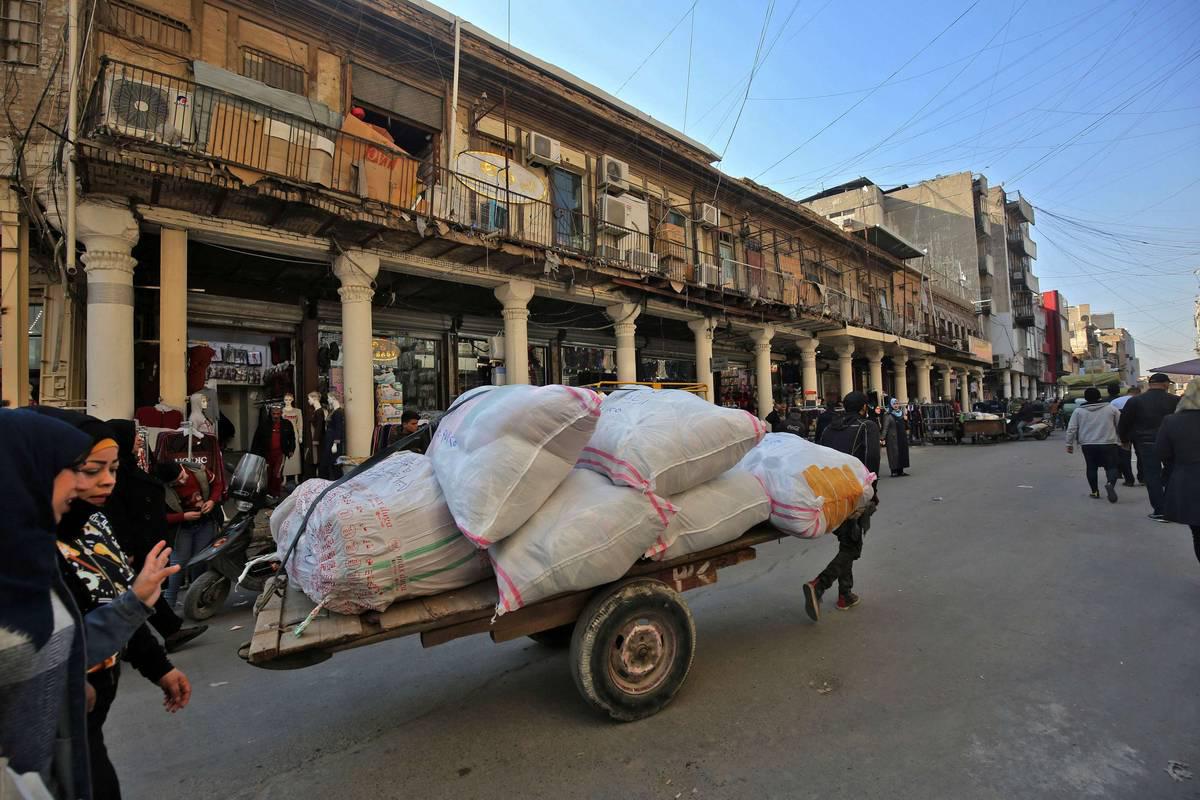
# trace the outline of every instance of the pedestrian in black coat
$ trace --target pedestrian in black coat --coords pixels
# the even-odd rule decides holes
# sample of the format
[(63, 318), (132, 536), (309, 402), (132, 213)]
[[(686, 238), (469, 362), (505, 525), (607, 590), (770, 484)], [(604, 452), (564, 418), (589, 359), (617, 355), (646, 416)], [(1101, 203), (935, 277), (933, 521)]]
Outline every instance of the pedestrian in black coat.
[(1163, 514), (1169, 521), (1190, 525), (1196, 556), (1200, 561), (1200, 378), (1195, 378), (1188, 385), (1174, 412), (1163, 419), (1157, 435), (1155, 448), (1163, 464), (1165, 489), (1163, 503)]
[(1163, 420), (1174, 411), (1179, 398), (1167, 391), (1170, 384), (1170, 377), (1163, 373), (1155, 373), (1149, 378), (1147, 391), (1129, 400), (1121, 411), (1118, 434), (1122, 444), (1134, 446), (1140, 464), (1144, 464), (1144, 473), (1147, 491), (1152, 510), (1149, 518), (1161, 522), (1169, 522), (1163, 513), (1163, 495), (1162, 460), (1156, 446), (1158, 431)]

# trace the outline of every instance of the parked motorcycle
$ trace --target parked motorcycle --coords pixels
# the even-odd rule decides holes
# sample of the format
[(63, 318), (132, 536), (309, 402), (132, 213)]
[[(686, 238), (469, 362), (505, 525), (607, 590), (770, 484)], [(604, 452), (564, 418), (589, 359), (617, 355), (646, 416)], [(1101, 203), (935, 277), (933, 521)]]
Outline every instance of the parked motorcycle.
[[(1040, 441), (1047, 439), (1053, 430), (1052, 424), (1044, 419), (1035, 419), (1026, 426), (1025, 435), (1036, 439)], [(1009, 417), (1006, 422), (1006, 431), (1010, 440), (1017, 440), (1020, 438), (1019, 423), (1015, 418)]]
[[(260, 592), (266, 580), (275, 572), (274, 562), (261, 561), (246, 568), (259, 554), (251, 549), (256, 513), (265, 506), (267, 463), (263, 457), (248, 453), (240, 460), (230, 483), (230, 495), (235, 504), (236, 512), (221, 528), (217, 536), (209, 546), (194, 556), (188, 565), (189, 570), (202, 564), (208, 568), (191, 582), (184, 599), (184, 613), (194, 620), (205, 620), (221, 609), (234, 585), (240, 585), (253, 592)], [(259, 550), (273, 550), (273, 543), (263, 543)]]

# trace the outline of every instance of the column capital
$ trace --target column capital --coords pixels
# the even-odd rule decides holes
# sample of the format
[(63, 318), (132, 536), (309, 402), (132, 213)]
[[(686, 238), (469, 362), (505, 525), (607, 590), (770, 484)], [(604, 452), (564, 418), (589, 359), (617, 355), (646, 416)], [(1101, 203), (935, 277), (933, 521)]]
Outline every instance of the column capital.
[(640, 315), (642, 308), (638, 303), (623, 302), (614, 304), (606, 307), (605, 312), (614, 324), (614, 331), (617, 336), (633, 336), (636, 332), (636, 320)]
[(698, 339), (704, 339), (712, 341), (716, 323), (712, 318), (706, 317), (700, 319), (690, 320), (687, 324)]
[(856, 348), (853, 342), (848, 342), (836, 346), (835, 351), (841, 359), (852, 359), (854, 355)]
[(876, 344), (875, 346), (866, 348), (864, 351), (864, 355), (871, 364), (880, 364), (885, 354), (884, 348)]
[(924, 369), (928, 370), (933, 368), (933, 360), (926, 356), (921, 356), (912, 360), (915, 366), (920, 369)]
[(761, 328), (755, 330), (750, 333), (750, 338), (755, 344), (756, 349), (763, 347), (770, 348), (770, 343), (776, 332), (776, 328), (772, 325), (768, 324)]
[(819, 340), (811, 337), (810, 338), (798, 341), (797, 346), (804, 358), (815, 358), (819, 345)]
[(533, 282), (522, 280), (512, 280), (495, 288), (494, 295), (502, 304), (506, 310), (513, 309), (525, 309), (534, 294), (535, 288)]
[[(352, 249), (343, 251), (333, 259), (332, 265), (333, 271), (341, 284), (340, 294), (353, 287), (369, 289), (371, 296), (374, 291), (374, 282), (379, 272), (380, 260), (378, 255), (362, 250)], [(346, 300), (346, 294), (342, 294), (343, 300)]]
[[(114, 254), (128, 257), (134, 245), (139, 241), (139, 230), (137, 221), (128, 207), (107, 200), (89, 200), (79, 204), (76, 210), (76, 236), (91, 254)], [(129, 263), (128, 270), (132, 273), (133, 263)], [(107, 266), (103, 268), (124, 268), (119, 266)], [(89, 264), (86, 255), (83, 263)]]
[(907, 351), (900, 349), (892, 352), (891, 355), (893, 362), (896, 366), (900, 366), (907, 365), (909, 358)]

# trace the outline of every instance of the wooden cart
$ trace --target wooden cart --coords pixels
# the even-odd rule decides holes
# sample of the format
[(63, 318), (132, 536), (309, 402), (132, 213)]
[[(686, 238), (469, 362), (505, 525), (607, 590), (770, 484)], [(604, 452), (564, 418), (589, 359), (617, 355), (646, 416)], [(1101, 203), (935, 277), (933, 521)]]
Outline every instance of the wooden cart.
[(962, 422), (963, 430), (963, 438), (970, 437), (972, 444), (982, 441), (1003, 441), (1008, 439), (1005, 419), (986, 420), (982, 419), (967, 419)]
[(319, 612), (299, 637), (293, 632), (316, 606), (291, 584), (282, 596), (272, 595), (257, 616), (253, 638), (238, 653), (252, 665), (274, 669), (293, 669), (322, 662), (337, 652), (403, 636), (418, 635), (426, 648), (469, 635), (487, 633), (495, 643), (528, 636), (548, 645), (570, 644), (570, 666), (578, 689), (589, 704), (622, 722), (648, 717), (665, 707), (684, 683), (693, 661), (696, 635), (692, 615), (679, 593), (717, 582), (718, 570), (756, 558), (755, 546), (785, 536), (765, 523), (727, 544), (665, 562), (639, 561), (622, 579), (601, 587), (560, 595), (492, 619), (498, 595), (493, 579), (456, 590), (395, 603), (384, 611), (353, 616)]

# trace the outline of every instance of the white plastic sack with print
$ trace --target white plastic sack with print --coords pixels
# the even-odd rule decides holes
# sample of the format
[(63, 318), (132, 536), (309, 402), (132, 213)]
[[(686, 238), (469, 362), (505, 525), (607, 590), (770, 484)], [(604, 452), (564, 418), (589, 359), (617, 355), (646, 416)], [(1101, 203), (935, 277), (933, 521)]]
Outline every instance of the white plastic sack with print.
[(751, 473), (761, 481), (768, 494), (771, 505), (770, 523), (785, 533), (804, 538), (814, 538), (834, 530), (850, 517), (864, 510), (873, 496), (872, 484), (876, 477), (857, 458), (788, 433), (771, 433), (739, 463), (739, 468)]
[(543, 386), (513, 385), (497, 387), (480, 387), (463, 395), (440, 421), (428, 453), (458, 528), (478, 547), (485, 548), (513, 533), (534, 514), (569, 473), (594, 431), (600, 412), (600, 396), (590, 390), (559, 385)]
[(666, 530), (645, 555), (653, 560), (670, 560), (733, 541), (755, 526), (768, 520), (771, 510), (770, 501), (760, 481), (751, 473), (735, 468), (707, 482), (671, 498), (671, 502), (678, 510)]
[(605, 398), (599, 423), (579, 462), (579, 466), (599, 472), (616, 483), (670, 497), (714, 478), (733, 467), (764, 435), (766, 426), (750, 412), (716, 406), (689, 392), (668, 389), (630, 388), (614, 392)]
[[(477, 582), (491, 574), (489, 561), (457, 530), (426, 455), (401, 451), (328, 492), (313, 511), (304, 534), (286, 565), (288, 575), (310, 599), (337, 613), (355, 614), (370, 610), (381, 611), (398, 599), (433, 594)], [(271, 515), (271, 529), (281, 558), (287, 552), (307, 511), (331, 481), (310, 480), (303, 483)]]
[(537, 512), (517, 532), (488, 549), (496, 574), (499, 594), (498, 615), (562, 593), (595, 587), (621, 578), (665, 530), (676, 510), (669, 502), (652, 494), (616, 485), (597, 473), (575, 468)]

